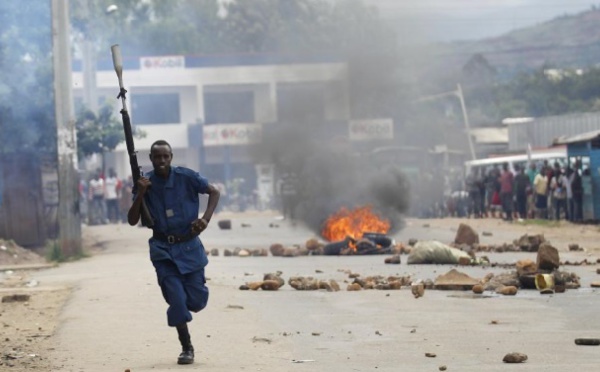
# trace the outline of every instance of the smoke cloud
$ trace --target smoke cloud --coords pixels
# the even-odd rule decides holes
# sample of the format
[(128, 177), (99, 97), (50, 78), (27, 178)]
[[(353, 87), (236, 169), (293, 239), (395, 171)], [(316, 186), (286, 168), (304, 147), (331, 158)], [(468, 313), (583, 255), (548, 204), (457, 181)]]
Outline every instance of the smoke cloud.
[(348, 141), (347, 136), (333, 134), (333, 130), (327, 128), (328, 123), (308, 125), (281, 124), (282, 128), (275, 128), (266, 133), (264, 142), (257, 154), (262, 160), (266, 156), (275, 165), (276, 173), (293, 172), (298, 176), (299, 182), (298, 187), (300, 202), (296, 210), (297, 218), (302, 221), (316, 233), (320, 233), (325, 219), (343, 207), (350, 209), (368, 205), (380, 216), (390, 221), (392, 232), (401, 229), (403, 225), (402, 218), (409, 208), (410, 200), (410, 188), (408, 180), (401, 170), (394, 165), (376, 160), (369, 150), (358, 151), (355, 145)]

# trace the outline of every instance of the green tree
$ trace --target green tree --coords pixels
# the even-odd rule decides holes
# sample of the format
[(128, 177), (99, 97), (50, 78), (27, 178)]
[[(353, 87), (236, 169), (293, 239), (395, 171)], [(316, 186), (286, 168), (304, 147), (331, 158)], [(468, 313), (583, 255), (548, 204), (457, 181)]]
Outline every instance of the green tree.
[[(101, 55), (106, 54), (107, 46), (116, 43), (121, 45), (124, 56), (202, 53), (218, 51), (216, 47), (219, 43), (215, 26), (218, 21), (217, 13), (219, 9), (217, 0), (87, 0), (71, 2), (71, 20), (74, 33), (78, 39), (86, 37), (94, 41), (97, 52)], [(110, 5), (117, 5), (111, 11), (107, 12)]]
[[(123, 128), (121, 121), (113, 115), (115, 109), (109, 105), (104, 105), (99, 109), (97, 114), (87, 108), (83, 108), (77, 115), (76, 121), (78, 153), (79, 157), (82, 158), (95, 154), (101, 154), (112, 151), (121, 143), (125, 140)], [(134, 137), (142, 138), (145, 134), (138, 130), (134, 132)]]

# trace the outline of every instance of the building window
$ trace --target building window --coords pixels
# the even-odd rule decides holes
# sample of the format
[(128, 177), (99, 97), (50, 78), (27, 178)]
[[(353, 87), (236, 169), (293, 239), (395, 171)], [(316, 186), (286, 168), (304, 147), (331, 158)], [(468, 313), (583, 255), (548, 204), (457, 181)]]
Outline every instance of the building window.
[(255, 123), (254, 102), (254, 94), (249, 90), (244, 92), (207, 92), (204, 94), (205, 114), (205, 124), (245, 123)]
[(178, 93), (168, 93), (166, 94), (133, 94), (131, 103), (132, 119), (135, 124), (173, 124), (180, 123), (180, 105)]

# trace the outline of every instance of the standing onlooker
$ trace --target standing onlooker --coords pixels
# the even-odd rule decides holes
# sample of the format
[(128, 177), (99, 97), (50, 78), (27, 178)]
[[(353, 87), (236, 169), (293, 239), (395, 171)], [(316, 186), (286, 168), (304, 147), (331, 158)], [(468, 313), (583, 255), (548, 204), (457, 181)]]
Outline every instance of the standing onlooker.
[(279, 183), (279, 193), (281, 197), (282, 205), (282, 213), (284, 218), (288, 218), (293, 221), (295, 218), (295, 212), (296, 206), (298, 202), (298, 178), (294, 172), (290, 171), (285, 171), (281, 176)]
[(529, 178), (530, 186), (530, 190), (528, 191), (527, 204), (528, 218), (535, 218), (535, 208), (536, 196), (533, 187), (534, 182), (535, 178), (538, 173), (537, 168), (535, 163), (531, 162), (527, 171), (527, 174)]
[(128, 176), (127, 182), (122, 182), (122, 186), (119, 199), (119, 205), (120, 219), (122, 223), (127, 223), (127, 215), (128, 211), (132, 204), (132, 195), (133, 183), (132, 176)]
[(102, 176), (101, 171), (98, 169), (96, 173), (89, 182), (88, 193), (89, 193), (88, 198), (90, 202), (89, 209), (88, 217), (88, 221), (90, 225), (99, 224), (104, 224), (106, 216), (105, 210), (104, 199), (104, 180)]
[(547, 200), (548, 178), (542, 169), (535, 177), (533, 186), (536, 200), (535, 205), (536, 210), (538, 218), (548, 219)]
[(500, 177), (500, 197), (502, 204), (503, 211), (505, 215), (504, 220), (509, 221), (513, 220), (512, 214), (513, 206), (513, 187), (514, 177), (512, 172), (508, 168), (508, 163), (504, 162), (503, 165), (503, 169), (502, 173)]
[(515, 188), (517, 211), (520, 218), (525, 219), (527, 218), (527, 195), (530, 188), (530, 181), (529, 177), (525, 173), (525, 167), (523, 166), (518, 168), (517, 166), (518, 172), (515, 178)]
[(489, 171), (485, 179), (485, 183), (487, 200), (487, 212), (493, 217), (495, 217), (495, 211), (497, 207), (501, 204), (499, 194), (500, 189), (500, 185), (498, 180), (500, 175), (497, 168), (495, 167)]
[(573, 195), (573, 222), (581, 222), (583, 219), (583, 187), (582, 178), (579, 172), (579, 168), (578, 163), (573, 171), (571, 183), (571, 187)]
[(483, 181), (480, 179), (478, 169), (474, 167), (471, 171), (465, 182), (466, 189), (468, 193), (469, 197), (468, 215), (471, 216), (472, 214), (474, 218), (481, 218), (481, 212), (480, 208), (481, 202), (480, 185)]
[(88, 222), (88, 185), (82, 177), (79, 182), (78, 191), (79, 189), (79, 205), (81, 220), (84, 224)]
[(117, 223), (119, 219), (119, 210), (118, 199), (121, 189), (122, 185), (120, 181), (116, 176), (114, 169), (110, 168), (109, 171), (109, 176), (105, 180), (105, 202), (107, 211), (106, 216), (107, 221), (113, 223)]
[(567, 166), (565, 173), (566, 180), (565, 185), (566, 193), (567, 197), (566, 204), (566, 210), (567, 220), (572, 222), (574, 217), (573, 199), (572, 186), (571, 188), (573, 173), (572, 167)]
[(554, 209), (555, 220), (560, 220), (561, 214), (561, 210), (564, 210), (567, 215), (566, 206), (566, 201), (567, 195), (565, 185), (568, 182), (565, 176), (561, 170), (554, 169), (554, 176), (551, 182), (552, 197)]

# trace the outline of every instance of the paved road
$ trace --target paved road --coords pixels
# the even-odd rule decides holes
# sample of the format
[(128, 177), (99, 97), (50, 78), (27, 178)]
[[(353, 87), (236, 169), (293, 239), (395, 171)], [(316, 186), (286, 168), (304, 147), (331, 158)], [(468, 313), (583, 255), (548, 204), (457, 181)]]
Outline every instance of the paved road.
[[(56, 335), (56, 348), (52, 357), (60, 371), (158, 371), (177, 370), (244, 371), (435, 371), (444, 364), (450, 371), (504, 371), (516, 368), (520, 371), (596, 371), (600, 362), (600, 347), (575, 346), (576, 337), (600, 337), (599, 297), (597, 291), (588, 288), (595, 275), (596, 267), (568, 267), (582, 276), (585, 288), (551, 296), (543, 296), (534, 291), (521, 291), (516, 297), (500, 297), (492, 294), (476, 297), (467, 292), (427, 291), (424, 297), (415, 300), (409, 291), (313, 292), (295, 291), (287, 285), (276, 292), (240, 291), (238, 285), (262, 278), (262, 274), (281, 270), (285, 278), (294, 275), (309, 275), (343, 282), (347, 277), (339, 270), (346, 269), (365, 275), (411, 274), (414, 278), (431, 279), (450, 270), (451, 266), (384, 265), (382, 256), (342, 257), (211, 257), (207, 272), (211, 294), (209, 306), (191, 322), (192, 339), (197, 350), (197, 363), (192, 366), (177, 366), (175, 362), (179, 349), (176, 333), (166, 326), (166, 310), (147, 253), (148, 230), (119, 225), (87, 227), (84, 231), (103, 240), (105, 249), (92, 257), (36, 273), (35, 278), (43, 285), (67, 284), (73, 287), (73, 293), (62, 314), (62, 324)], [(271, 243), (302, 244), (314, 234), (301, 227), (273, 220), (272, 216), (240, 215), (234, 218), (232, 231), (220, 231), (213, 223), (202, 237), (207, 248), (268, 247)], [(455, 233), (445, 228), (423, 227), (421, 222), (415, 221), (395, 237), (406, 240), (410, 237), (451, 240)], [(524, 365), (512, 366), (502, 363), (503, 355), (515, 351), (525, 353), (530, 357)], [(511, 262), (521, 258), (535, 258), (532, 253), (490, 255), (494, 261)], [(482, 277), (493, 269), (459, 268), (475, 277)], [(428, 358), (424, 353), (435, 353), (438, 357)], [(270, 228), (269, 223), (277, 223), (280, 227)], [(252, 227), (241, 228), (242, 221)]]

